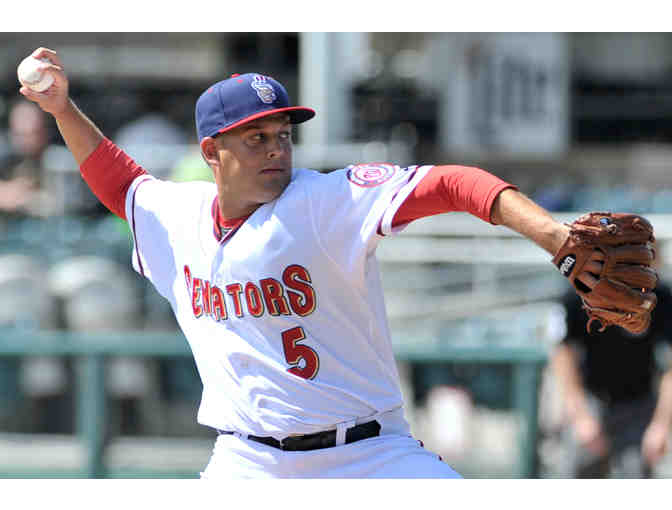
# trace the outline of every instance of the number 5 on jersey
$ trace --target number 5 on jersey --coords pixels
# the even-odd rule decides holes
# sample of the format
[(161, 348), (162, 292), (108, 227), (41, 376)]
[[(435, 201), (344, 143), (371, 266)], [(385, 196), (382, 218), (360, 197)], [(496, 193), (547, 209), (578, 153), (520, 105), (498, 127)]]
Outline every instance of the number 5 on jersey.
[(297, 376), (310, 380), (316, 376), (319, 369), (319, 358), (316, 352), (308, 346), (299, 344), (299, 342), (306, 339), (306, 337), (302, 327), (296, 327), (286, 330), (281, 333), (285, 358), (288, 364), (293, 365), (287, 371)]

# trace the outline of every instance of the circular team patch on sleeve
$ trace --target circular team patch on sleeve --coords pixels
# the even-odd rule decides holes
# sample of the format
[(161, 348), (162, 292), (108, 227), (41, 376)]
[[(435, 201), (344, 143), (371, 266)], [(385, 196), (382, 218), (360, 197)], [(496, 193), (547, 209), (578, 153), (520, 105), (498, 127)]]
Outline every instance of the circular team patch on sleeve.
[(394, 175), (396, 170), (394, 165), (382, 163), (377, 163), (373, 164), (365, 164), (355, 165), (350, 168), (347, 173), (348, 180), (357, 185), (363, 187), (375, 187), (387, 181)]

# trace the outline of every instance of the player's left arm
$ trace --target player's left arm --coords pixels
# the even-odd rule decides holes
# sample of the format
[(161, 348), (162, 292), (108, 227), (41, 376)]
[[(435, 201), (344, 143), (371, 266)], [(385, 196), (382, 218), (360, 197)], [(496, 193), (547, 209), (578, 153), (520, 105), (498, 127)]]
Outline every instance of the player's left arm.
[(569, 235), (569, 227), (554, 220), (548, 212), (517, 190), (515, 186), (480, 168), (455, 165), (437, 165), (416, 185), (395, 213), (391, 226), (396, 227), (426, 216), (455, 211), (466, 212), (494, 225), (503, 225), (520, 233), (536, 243), (551, 254), (555, 254)]
[[(480, 168), (455, 165), (442, 165), (434, 167), (415, 187), (396, 211), (392, 220), (392, 227), (398, 227), (420, 218), (436, 214), (454, 211), (466, 212), (492, 224), (505, 226), (523, 235), (554, 256), (569, 237), (570, 227), (555, 220), (550, 213), (519, 191), (517, 187)], [(601, 267), (598, 262), (590, 261), (579, 273), (578, 279), (589, 288), (593, 288), (597, 282), (590, 272), (600, 273)]]
[(493, 224), (506, 226), (528, 238), (551, 254), (555, 254), (566, 240), (569, 235), (569, 227), (557, 221), (543, 208), (522, 193), (514, 189), (508, 188), (500, 192), (493, 202), (491, 213), (491, 220)]

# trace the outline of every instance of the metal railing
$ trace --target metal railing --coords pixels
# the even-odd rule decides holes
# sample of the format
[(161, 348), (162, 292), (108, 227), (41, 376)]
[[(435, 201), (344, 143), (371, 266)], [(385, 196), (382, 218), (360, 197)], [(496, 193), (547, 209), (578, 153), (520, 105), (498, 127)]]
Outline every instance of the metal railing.
[[(0, 332), (0, 357), (49, 356), (71, 356), (77, 358), (77, 391), (76, 395), (77, 433), (86, 451), (85, 465), (82, 471), (73, 475), (88, 478), (116, 477), (120, 475), (106, 468), (104, 461), (106, 446), (106, 416), (105, 359), (112, 356), (169, 357), (192, 356), (187, 343), (182, 333), (150, 333), (146, 332), (102, 333), (84, 333), (4, 330)], [(500, 363), (513, 365), (513, 396), (514, 408), (525, 418), (520, 437), (520, 453), (517, 475), (521, 477), (534, 476), (537, 429), (538, 392), (541, 372), (546, 360), (544, 349), (531, 347), (499, 347), (495, 346), (471, 347), (452, 347), (443, 343), (431, 347), (420, 345), (413, 349), (407, 345), (396, 349), (399, 360), (417, 363), (443, 361), (455, 363)], [(49, 472), (42, 472), (39, 476), (49, 476)], [(4, 477), (12, 477), (12, 473), (3, 473)], [(171, 476), (163, 471), (162, 476)], [(174, 476), (185, 476), (182, 472)], [(153, 473), (143, 475), (152, 477)], [(22, 477), (26, 474), (16, 474)]]

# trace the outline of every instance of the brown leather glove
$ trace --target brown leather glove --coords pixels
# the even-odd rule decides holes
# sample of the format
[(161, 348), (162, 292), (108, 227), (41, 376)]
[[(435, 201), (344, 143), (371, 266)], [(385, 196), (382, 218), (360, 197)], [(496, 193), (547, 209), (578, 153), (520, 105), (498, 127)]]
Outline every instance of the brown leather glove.
[[(601, 323), (600, 331), (611, 325), (617, 325), (635, 334), (644, 332), (650, 326), (651, 314), (657, 303), (656, 295), (652, 292), (658, 281), (657, 272), (650, 266), (655, 258), (653, 227), (649, 221), (638, 215), (626, 213), (592, 212), (578, 218), (570, 226), (570, 235), (553, 259), (553, 263), (570, 282), (582, 300), (589, 319), (587, 326), (589, 332), (592, 321), (596, 320)], [(591, 286), (577, 278), (585, 270), (594, 278)]]

